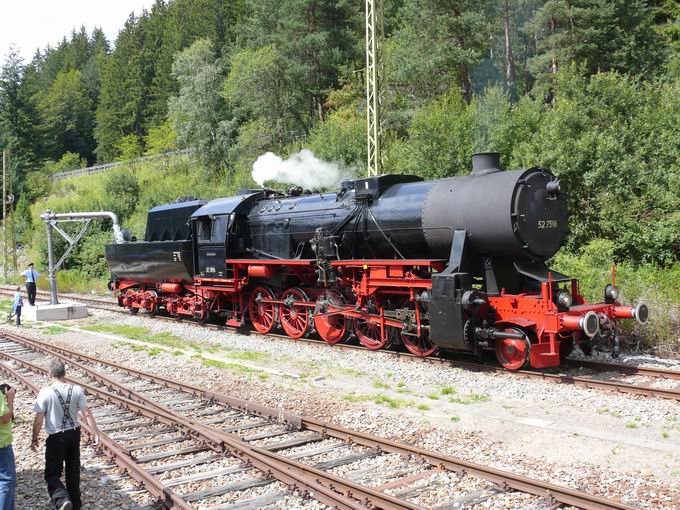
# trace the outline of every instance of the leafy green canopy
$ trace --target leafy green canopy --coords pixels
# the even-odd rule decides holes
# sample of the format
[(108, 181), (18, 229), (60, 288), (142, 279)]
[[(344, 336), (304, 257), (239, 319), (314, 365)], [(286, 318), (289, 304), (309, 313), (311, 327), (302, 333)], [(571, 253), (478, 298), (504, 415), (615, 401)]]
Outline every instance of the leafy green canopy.
[[(254, 160), (266, 150), (286, 155), (306, 147), (327, 160), (341, 160), (361, 174), (365, 168), (364, 33), (363, 4), (348, 0), (157, 0), (149, 10), (130, 16), (112, 45), (100, 31), (75, 30), (57, 45), (39, 52), (25, 65), (14, 51), (7, 57), (0, 73), (0, 147), (11, 147), (15, 186), (22, 209), (52, 193), (49, 206), (59, 210), (116, 208), (136, 226), (142, 223), (146, 208), (179, 196), (252, 185), (250, 174)], [(666, 0), (522, 0), (502, 2), (461, 0), (386, 0), (385, 85), (387, 171), (436, 178), (468, 172), (473, 151), (499, 150), (507, 167), (543, 165), (558, 173), (569, 190), (573, 220), (568, 249), (576, 254), (595, 238), (611, 242), (614, 259), (671, 266), (678, 260), (678, 79), (679, 19), (678, 3)], [(134, 168), (118, 178), (115, 192), (70, 189), (68, 182), (52, 186), (48, 175), (64, 169), (177, 148), (191, 149), (198, 172), (185, 172), (183, 164), (159, 163), (164, 189), (150, 188)], [(36, 246), (42, 240), (39, 227), (22, 225), (20, 242)]]

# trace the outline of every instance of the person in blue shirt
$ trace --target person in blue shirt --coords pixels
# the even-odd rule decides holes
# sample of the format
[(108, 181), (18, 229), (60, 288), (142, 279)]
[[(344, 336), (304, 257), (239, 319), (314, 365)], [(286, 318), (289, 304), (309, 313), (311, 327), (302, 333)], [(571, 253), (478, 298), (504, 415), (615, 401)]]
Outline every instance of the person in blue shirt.
[(34, 270), (34, 263), (32, 262), (28, 264), (28, 269), (22, 272), (21, 275), (25, 277), (26, 281), (25, 285), (27, 293), (30, 306), (35, 306), (36, 290), (36, 283), (40, 273)]
[(23, 304), (23, 300), (20, 292), (20, 288), (18, 285), (15, 289), (13, 305), (13, 311), (15, 315), (16, 319), (16, 326), (19, 327), (21, 323), (21, 313)]

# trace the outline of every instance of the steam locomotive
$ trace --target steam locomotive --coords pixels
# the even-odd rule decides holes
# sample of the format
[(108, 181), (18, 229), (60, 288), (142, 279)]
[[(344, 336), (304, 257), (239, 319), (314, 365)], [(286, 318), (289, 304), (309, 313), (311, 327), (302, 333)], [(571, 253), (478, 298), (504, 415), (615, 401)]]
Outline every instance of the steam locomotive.
[(112, 275), (110, 286), (122, 307), (201, 321), (221, 320), (231, 327), (250, 325), (263, 335), (280, 328), (292, 339), (315, 334), (331, 345), (354, 337), (368, 349), (377, 350), (398, 342), (416, 356), (428, 356), (438, 351), (466, 351), (480, 356), (493, 351), (501, 365), (510, 370), (556, 366), (580, 343), (585, 352), (595, 335), (616, 335), (620, 318), (647, 322), (648, 310), (644, 303), (633, 307), (620, 305), (614, 281), (605, 287), (603, 303), (588, 304), (580, 293), (577, 280), (549, 269), (544, 263), (558, 251), (567, 236), (568, 220), (565, 186), (549, 171), (540, 167), (514, 171), (502, 170), (498, 153), (475, 154), (471, 174), (430, 181), (407, 175), (390, 175), (345, 181), (336, 193), (313, 193), (294, 187), (285, 192), (264, 189), (243, 191), (238, 196), (208, 201), (192, 200), (150, 208), (144, 240), (107, 245), (106, 256)]

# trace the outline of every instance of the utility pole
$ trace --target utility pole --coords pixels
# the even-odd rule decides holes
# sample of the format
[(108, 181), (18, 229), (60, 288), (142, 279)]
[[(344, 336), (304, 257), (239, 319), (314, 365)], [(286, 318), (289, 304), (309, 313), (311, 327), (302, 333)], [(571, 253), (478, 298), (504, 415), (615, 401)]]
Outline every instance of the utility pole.
[(369, 177), (380, 175), (382, 171), (383, 158), (382, 149), (383, 136), (382, 121), (383, 95), (382, 91), (384, 71), (382, 65), (381, 53), (384, 37), (383, 0), (365, 0), (366, 28), (366, 88), (367, 110), (367, 172)]
[(14, 172), (10, 160), (8, 163), (8, 194), (7, 198), (9, 222), (10, 222), (10, 249), (12, 265), (12, 275), (16, 275), (17, 269), (17, 252), (16, 245), (15, 222), (14, 216), (15, 204), (15, 196), (13, 192), (13, 176)]
[(7, 233), (6, 226), (7, 222), (6, 211), (6, 192), (7, 158), (6, 148), (3, 152), (2, 186), (2, 211), (3, 233), (3, 267), (4, 283), (7, 283)]

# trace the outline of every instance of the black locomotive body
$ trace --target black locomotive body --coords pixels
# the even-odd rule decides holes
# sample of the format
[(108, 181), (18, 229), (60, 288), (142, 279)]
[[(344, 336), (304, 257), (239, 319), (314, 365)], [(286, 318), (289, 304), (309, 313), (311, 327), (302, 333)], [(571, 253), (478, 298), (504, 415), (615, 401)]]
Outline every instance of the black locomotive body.
[(238, 196), (205, 202), (196, 201), (157, 207), (150, 210), (145, 241), (107, 246), (113, 286), (121, 306), (206, 320), (209, 316), (225, 318), (229, 325), (240, 326), (248, 319), (263, 334), (280, 326), (289, 336), (298, 337), (315, 332), (329, 343), (337, 343), (354, 334), (363, 345), (374, 350), (400, 341), (415, 355), (429, 355), (438, 348), (477, 352), (494, 348), (501, 364), (512, 370), (528, 364), (538, 367), (556, 365), (577, 342), (584, 342), (600, 331), (615, 331), (615, 320), (630, 316), (646, 321), (646, 307), (621, 307), (612, 299), (597, 305), (585, 304), (576, 281), (549, 270), (544, 263), (557, 252), (568, 234), (566, 194), (558, 179), (546, 169), (502, 171), (497, 154), (475, 155), (471, 174), (427, 182), (415, 176), (391, 175), (345, 181), (335, 193), (305, 193), (297, 188), (286, 194), (269, 190), (247, 191)]

